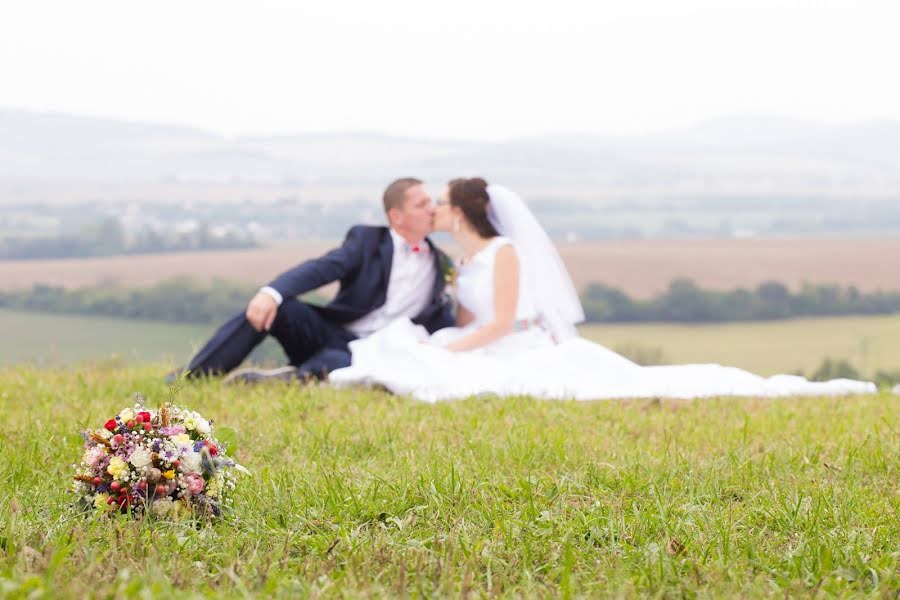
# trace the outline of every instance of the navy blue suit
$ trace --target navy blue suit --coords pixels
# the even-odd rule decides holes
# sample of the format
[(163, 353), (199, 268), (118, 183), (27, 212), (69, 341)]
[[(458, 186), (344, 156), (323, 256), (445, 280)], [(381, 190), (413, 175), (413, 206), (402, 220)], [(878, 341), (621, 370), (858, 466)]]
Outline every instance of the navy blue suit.
[[(393, 240), (387, 227), (355, 226), (349, 230), (342, 245), (320, 257), (301, 263), (280, 275), (268, 285), (277, 290), (284, 298), (269, 332), (256, 332), (241, 312), (222, 326), (192, 360), (188, 367), (192, 376), (227, 372), (239, 365), (253, 349), (270, 333), (279, 341), (293, 366), (298, 367), (298, 376), (322, 377), (329, 371), (350, 365), (350, 355), (347, 345), (356, 337), (343, 326), (362, 317), (385, 303), (394, 249)], [(429, 304), (412, 320), (432, 332), (454, 324), (452, 305), (444, 295), (443, 263), (450, 260), (428, 239), (435, 266), (435, 278)], [(296, 296), (339, 280), (339, 291), (333, 300), (324, 306), (315, 306), (297, 300)]]

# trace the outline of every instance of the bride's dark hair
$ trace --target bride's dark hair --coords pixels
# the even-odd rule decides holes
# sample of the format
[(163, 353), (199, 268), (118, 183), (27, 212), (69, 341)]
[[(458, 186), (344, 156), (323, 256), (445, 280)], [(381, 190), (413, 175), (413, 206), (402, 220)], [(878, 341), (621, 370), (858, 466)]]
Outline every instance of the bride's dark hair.
[(488, 218), (487, 210), (489, 202), (489, 196), (487, 190), (488, 184), (483, 178), (461, 178), (450, 181), (448, 185), (450, 205), (461, 209), (466, 219), (472, 226), (481, 238), (497, 237), (499, 234)]

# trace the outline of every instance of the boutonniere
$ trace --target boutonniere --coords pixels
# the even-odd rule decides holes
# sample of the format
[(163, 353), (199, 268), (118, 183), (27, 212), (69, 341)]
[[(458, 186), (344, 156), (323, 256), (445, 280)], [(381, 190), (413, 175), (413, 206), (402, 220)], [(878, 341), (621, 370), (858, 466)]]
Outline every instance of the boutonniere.
[(457, 270), (452, 260), (444, 253), (440, 251), (440, 266), (443, 277), (444, 287), (441, 296), (441, 303), (450, 305), (455, 312), (456, 309), (455, 287), (457, 278)]
[(443, 275), (445, 287), (452, 288), (455, 286), (457, 277), (457, 270), (452, 260), (445, 254), (441, 252), (441, 267)]

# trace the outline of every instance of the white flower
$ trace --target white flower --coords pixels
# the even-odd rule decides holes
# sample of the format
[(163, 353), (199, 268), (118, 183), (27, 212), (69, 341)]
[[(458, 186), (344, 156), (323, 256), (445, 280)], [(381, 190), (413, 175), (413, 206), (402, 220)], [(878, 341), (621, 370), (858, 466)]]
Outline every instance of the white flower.
[(201, 434), (208, 435), (211, 431), (211, 427), (208, 420), (200, 418), (197, 422), (197, 429)]
[(150, 465), (152, 461), (151, 454), (148, 450), (142, 447), (137, 447), (132, 453), (129, 459), (129, 461), (137, 470)]
[(154, 501), (152, 505), (152, 514), (159, 516), (166, 516), (172, 512), (175, 507), (173, 501), (167, 497)]
[(189, 472), (200, 472), (201, 468), (201, 459), (200, 454), (192, 450), (183, 454), (182, 453), (181, 464), (181, 470), (186, 473)]
[(131, 420), (133, 420), (136, 415), (135, 411), (130, 408), (125, 408), (118, 414), (122, 422), (125, 423)]
[(192, 416), (187, 416), (184, 420), (183, 424), (186, 429), (190, 431), (197, 429), (197, 420)]

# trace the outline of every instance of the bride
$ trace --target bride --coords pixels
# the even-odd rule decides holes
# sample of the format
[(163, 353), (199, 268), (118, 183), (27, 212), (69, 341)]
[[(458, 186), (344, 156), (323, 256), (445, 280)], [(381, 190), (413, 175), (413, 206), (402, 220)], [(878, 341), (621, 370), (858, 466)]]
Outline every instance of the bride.
[(357, 384), (382, 386), (393, 392), (432, 402), (480, 394), (527, 395), (541, 398), (589, 400), (603, 398), (745, 396), (830, 395), (876, 392), (872, 383), (842, 379), (826, 382), (811, 382), (799, 376), (783, 375), (764, 378), (739, 369), (712, 364), (643, 367), (597, 344), (578, 337), (575, 325), (585, 318), (573, 284), (552, 242), (522, 200), (512, 191), (477, 178), (452, 180), (440, 198), (435, 215), (434, 230), (449, 231), (464, 252), (457, 264), (447, 270), (447, 279), (457, 303), (457, 325), (431, 334), (403, 318), (367, 338), (351, 342), (352, 366), (333, 371), (328, 378), (336, 386)]

